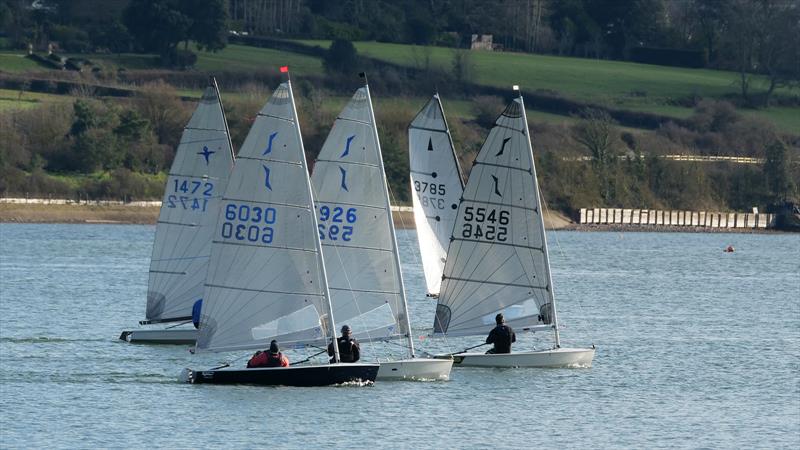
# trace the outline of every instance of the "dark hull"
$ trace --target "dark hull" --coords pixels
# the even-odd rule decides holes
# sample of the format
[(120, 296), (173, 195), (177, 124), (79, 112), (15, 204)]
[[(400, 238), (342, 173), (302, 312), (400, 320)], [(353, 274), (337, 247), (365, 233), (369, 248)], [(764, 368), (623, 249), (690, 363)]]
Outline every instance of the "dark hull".
[(223, 369), (199, 371), (189, 371), (187, 381), (196, 384), (238, 384), (294, 386), (303, 387), (332, 385), (353, 382), (374, 382), (379, 369), (379, 364), (330, 364), (332, 365), (302, 366), (283, 368), (227, 369)]

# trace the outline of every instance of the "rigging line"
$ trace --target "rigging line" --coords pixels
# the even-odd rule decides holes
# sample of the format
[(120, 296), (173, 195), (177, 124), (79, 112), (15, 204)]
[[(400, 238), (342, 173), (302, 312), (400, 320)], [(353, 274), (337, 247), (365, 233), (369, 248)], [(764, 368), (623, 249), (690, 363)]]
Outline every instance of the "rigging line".
[(365, 162), (338, 160), (327, 159), (321, 158), (316, 158), (315, 168), (317, 163), (329, 163), (342, 166), (358, 166), (379, 169), (379, 165)]
[(264, 158), (248, 156), (237, 156), (237, 161), (241, 160), (258, 161), (264, 163), (266, 162), (271, 163), (275, 163), (298, 167), (302, 166), (302, 164), (294, 161), (269, 158)]
[[(560, 241), (558, 237), (558, 233), (553, 228), (553, 235), (556, 241), (556, 246), (557, 246), (562, 257), (565, 261), (569, 259), (561, 246)], [(585, 320), (578, 322), (578, 327), (584, 336), (588, 329), (588, 328)], [(552, 217), (552, 216), (545, 200), (542, 192), (540, 190), (539, 194), (542, 200), (544, 208), (547, 212), (548, 216)], [(582, 302), (579, 300), (575, 302), (582, 317), (586, 317)]]

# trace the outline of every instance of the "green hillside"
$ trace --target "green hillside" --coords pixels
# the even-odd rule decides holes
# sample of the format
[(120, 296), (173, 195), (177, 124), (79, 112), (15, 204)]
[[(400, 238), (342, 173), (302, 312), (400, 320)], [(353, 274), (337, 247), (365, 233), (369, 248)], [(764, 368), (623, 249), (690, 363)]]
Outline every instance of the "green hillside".
[[(736, 78), (738, 74), (733, 72), (703, 69), (692, 69), (651, 65), (626, 62), (506, 52), (472, 51), (470, 55), (474, 70), (474, 82), (504, 88), (518, 83), (524, 91), (548, 90), (570, 98), (623, 109), (648, 112), (680, 118), (691, 116), (692, 107), (679, 106), (694, 96), (716, 98), (737, 95)], [(419, 47), (408, 45), (372, 42), (354, 42), (359, 54), (401, 65), (418, 67), (425, 58), (430, 58), (431, 65), (443, 70), (451, 70), (454, 49), (439, 47)], [(773, 122), (786, 131), (792, 132), (800, 129), (800, 108), (783, 108), (773, 107), (748, 113)], [(777, 94), (785, 96), (800, 97), (800, 90), (778, 89)], [(304, 40), (298, 42), (328, 48), (330, 41)], [(766, 81), (758, 77), (753, 87), (760, 90)]]

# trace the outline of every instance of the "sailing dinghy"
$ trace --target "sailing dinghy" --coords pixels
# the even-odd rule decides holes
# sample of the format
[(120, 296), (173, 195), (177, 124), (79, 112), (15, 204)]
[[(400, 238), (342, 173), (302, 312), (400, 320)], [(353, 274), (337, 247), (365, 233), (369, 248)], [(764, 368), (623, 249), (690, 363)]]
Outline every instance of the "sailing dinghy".
[[(290, 82), (286, 81), (278, 87), (257, 117), (243, 145), (221, 203), (217, 225), (213, 239), (196, 351), (218, 352), (267, 348), (274, 338), (285, 348), (324, 346), (335, 337), (335, 326), (315, 215), (307, 166)], [(379, 368), (378, 364), (338, 363), (317, 365), (299, 365), (286, 368), (219, 368), (199, 371), (185, 370), (182, 378), (194, 383), (314, 386), (374, 381)], [(339, 361), (338, 347), (335, 345), (335, 361)]]
[(198, 331), (191, 325), (194, 302), (202, 298), (210, 251), (211, 239), (216, 222), (219, 201), (234, 162), (234, 157), (228, 129), (216, 81), (212, 78), (184, 131), (168, 176), (157, 225), (151, 260), (147, 296), (146, 319), (139, 323), (148, 327), (122, 332), (120, 339), (134, 343), (194, 344)]
[(348, 324), (353, 328), (355, 337), (362, 342), (370, 342), (406, 339), (409, 358), (390, 361), (381, 361), (377, 379), (441, 380), (448, 379), (452, 364), (451, 360), (417, 358), (414, 349), (396, 239), (380, 145), (368, 85), (359, 88), (336, 120), (315, 163), (312, 179), (316, 204), (319, 235), (322, 245), (334, 316), (338, 323)]
[(551, 349), (515, 352), (507, 354), (461, 353), (451, 355), (459, 366), (512, 367), (590, 367), (593, 359), (595, 348), (561, 348), (557, 313), (541, 207), (542, 203), (537, 180), (523, 99), (521, 95), (514, 99), (497, 119), (476, 159), (459, 205), (445, 267), (434, 323), (434, 335), (485, 337), (494, 326), (496, 313), (503, 313), (507, 324), (517, 331), (553, 332), (555, 345)]
[(441, 279), (458, 207), (458, 203), (464, 188), (462, 175), (442, 106), (437, 93), (414, 118), (408, 129), (410, 176), (414, 216), (428, 297), (438, 297), (441, 283)]

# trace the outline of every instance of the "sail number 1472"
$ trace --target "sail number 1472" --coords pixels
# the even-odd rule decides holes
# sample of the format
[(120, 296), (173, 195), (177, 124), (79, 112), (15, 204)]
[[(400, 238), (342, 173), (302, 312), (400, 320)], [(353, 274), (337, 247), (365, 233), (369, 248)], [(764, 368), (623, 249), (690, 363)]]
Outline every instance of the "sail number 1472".
[(492, 241), (506, 242), (508, 235), (507, 225), (510, 223), (510, 211), (500, 209), (468, 206), (464, 208), (463, 217), (462, 238), (469, 239), (476, 239)]

